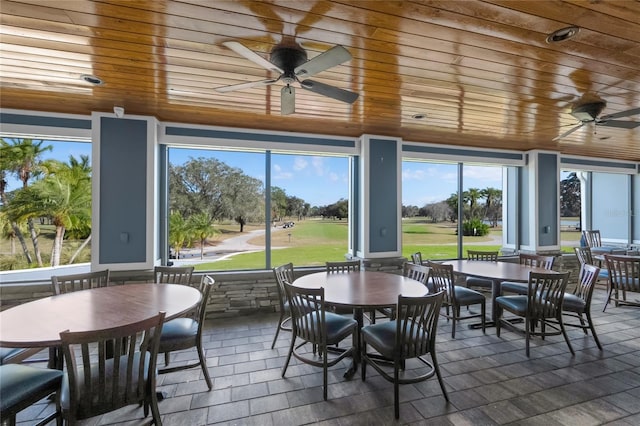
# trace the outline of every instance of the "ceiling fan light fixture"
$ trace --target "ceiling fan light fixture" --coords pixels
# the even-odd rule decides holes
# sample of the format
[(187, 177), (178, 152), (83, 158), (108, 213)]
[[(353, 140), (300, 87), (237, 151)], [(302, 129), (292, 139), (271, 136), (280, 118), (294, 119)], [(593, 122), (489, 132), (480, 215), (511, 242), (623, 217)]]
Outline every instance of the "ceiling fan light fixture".
[(99, 86), (104, 84), (104, 81), (100, 78), (96, 76), (84, 74), (80, 76), (80, 79), (84, 81), (93, 85)]
[(574, 26), (570, 26), (555, 31), (547, 36), (546, 42), (550, 44), (565, 41), (573, 37), (579, 33), (581, 27)]

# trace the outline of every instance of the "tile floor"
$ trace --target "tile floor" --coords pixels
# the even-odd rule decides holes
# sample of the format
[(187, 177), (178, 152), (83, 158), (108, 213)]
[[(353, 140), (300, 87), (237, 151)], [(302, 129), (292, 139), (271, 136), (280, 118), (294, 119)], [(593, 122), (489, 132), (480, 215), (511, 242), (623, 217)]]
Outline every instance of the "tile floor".
[[(592, 309), (604, 351), (598, 350), (592, 338), (576, 328), (568, 330), (577, 355), (571, 356), (561, 336), (533, 340), (530, 359), (525, 358), (524, 336), (504, 329), (501, 338), (495, 337), (495, 328), (489, 328), (486, 334), (468, 328), (466, 322), (459, 324), (455, 341), (450, 338), (451, 324), (441, 317), (437, 341), (438, 357), (451, 402), (446, 403), (435, 378), (417, 384), (400, 386), (400, 421), (395, 421), (393, 414), (393, 387), (368, 367), (366, 381), (362, 382), (358, 374), (351, 380), (344, 380), (345, 361), (330, 369), (329, 377), (329, 400), (323, 402), (321, 369), (292, 361), (285, 378), (281, 378), (281, 368), (288, 350), (290, 333), (282, 332), (274, 350), (270, 348), (278, 315), (252, 316), (209, 320), (204, 337), (208, 363), (215, 389), (208, 391), (199, 368), (160, 376), (159, 387), (168, 397), (159, 403), (164, 425), (293, 425), (310, 424), (333, 425), (497, 425), (640, 425), (640, 308), (610, 307), (602, 314), (605, 291), (596, 288)], [(129, 425), (149, 424), (150, 418), (144, 419), (140, 408), (133, 406), (80, 423), (84, 425), (122, 424)], [(53, 409), (53, 405), (44, 401), (20, 413), (18, 424), (33, 424)], [(174, 363), (195, 357), (194, 351), (175, 354)]]

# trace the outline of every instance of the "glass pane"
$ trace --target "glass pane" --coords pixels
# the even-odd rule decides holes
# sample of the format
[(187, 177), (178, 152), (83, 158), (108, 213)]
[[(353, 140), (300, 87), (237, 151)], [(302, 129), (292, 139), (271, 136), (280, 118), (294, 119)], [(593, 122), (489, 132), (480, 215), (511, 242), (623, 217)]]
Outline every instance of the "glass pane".
[(348, 210), (349, 166), (348, 158), (294, 154), (274, 154), (272, 156), (271, 185), (272, 232), (271, 237), (271, 265), (279, 265), (290, 262), (297, 266), (324, 265), (326, 261), (343, 261), (348, 250)]
[[(91, 259), (91, 188), (91, 143), (85, 142), (2, 137), (1, 141), (3, 165), (2, 176), (2, 213), (18, 212), (31, 217), (9, 221), (3, 216), (4, 229), (0, 242), (0, 270), (11, 270), (57, 266), (64, 264), (90, 263)], [(62, 232), (63, 238), (56, 241), (56, 232)]]
[(198, 271), (215, 270), (263, 269), (266, 265), (264, 237), (265, 227), (265, 199), (264, 195), (265, 153), (170, 148), (169, 153), (169, 234), (170, 256), (174, 265), (194, 265)]
[(424, 259), (449, 259), (457, 257), (457, 234), (456, 236), (458, 164), (431, 163), (427, 162), (403, 161), (402, 168), (402, 226), (403, 256), (411, 259), (411, 254), (420, 251)]
[(462, 195), (464, 216), (463, 223), (463, 258), (467, 258), (467, 250), (490, 251), (499, 251), (502, 246), (502, 166), (463, 165), (463, 195)]
[(560, 178), (560, 219), (561, 241), (561, 250), (564, 252), (573, 253), (573, 248), (580, 245), (581, 231), (581, 186), (580, 181), (575, 171), (561, 171)]

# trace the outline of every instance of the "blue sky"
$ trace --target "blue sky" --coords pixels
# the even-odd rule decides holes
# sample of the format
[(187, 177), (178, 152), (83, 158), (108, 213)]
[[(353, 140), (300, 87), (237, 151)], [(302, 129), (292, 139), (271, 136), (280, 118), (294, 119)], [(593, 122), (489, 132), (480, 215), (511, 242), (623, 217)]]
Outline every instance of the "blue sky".
[[(273, 154), (272, 159), (272, 185), (283, 188), (287, 194), (301, 198), (313, 205), (325, 205), (330, 204), (342, 198), (348, 198), (348, 160), (343, 157), (329, 157), (293, 154)], [(413, 162), (404, 162), (402, 168), (403, 204), (422, 206), (428, 203), (444, 200), (457, 190), (457, 165), (453, 164)], [(264, 181), (265, 175), (265, 156), (259, 153), (171, 148), (170, 153), (170, 161), (175, 164), (182, 164), (191, 157), (214, 157), (233, 167), (238, 167), (248, 175)], [(491, 187), (502, 189), (502, 171), (500, 167), (467, 165), (464, 169), (465, 178), (463, 185), (465, 190), (471, 187), (481, 189)], [(70, 156), (91, 155), (91, 143), (48, 141), (55, 148), (45, 156), (66, 162)], [(12, 177), (9, 181), (9, 191), (18, 188), (21, 184)]]

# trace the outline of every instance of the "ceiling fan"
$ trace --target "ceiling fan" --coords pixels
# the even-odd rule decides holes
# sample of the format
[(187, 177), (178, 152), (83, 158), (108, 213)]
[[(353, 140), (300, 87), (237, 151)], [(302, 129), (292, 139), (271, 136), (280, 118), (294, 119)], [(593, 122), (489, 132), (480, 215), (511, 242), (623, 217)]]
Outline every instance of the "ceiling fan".
[(236, 53), (269, 70), (279, 73), (277, 78), (219, 87), (214, 90), (223, 93), (255, 87), (271, 85), (279, 81), (286, 84), (281, 90), (281, 115), (288, 115), (295, 112), (295, 88), (292, 84), (297, 83), (303, 89), (347, 103), (352, 104), (358, 99), (359, 94), (313, 80), (307, 78), (351, 59), (351, 55), (344, 47), (337, 45), (307, 61), (307, 52), (296, 42), (289, 39), (284, 39), (272, 49), (269, 61), (262, 57), (239, 42), (231, 41), (221, 43)]
[(640, 121), (633, 121), (617, 120), (615, 119), (640, 114), (640, 108), (635, 108), (620, 112), (599, 117), (599, 116), (606, 106), (606, 101), (599, 99), (583, 103), (579, 103), (573, 106), (570, 114), (581, 122), (568, 131), (554, 138), (553, 141), (561, 139), (569, 135), (584, 126), (585, 124), (592, 123), (596, 126), (619, 128), (628, 129), (633, 129), (640, 126)]

